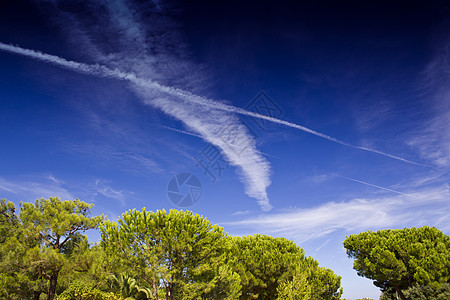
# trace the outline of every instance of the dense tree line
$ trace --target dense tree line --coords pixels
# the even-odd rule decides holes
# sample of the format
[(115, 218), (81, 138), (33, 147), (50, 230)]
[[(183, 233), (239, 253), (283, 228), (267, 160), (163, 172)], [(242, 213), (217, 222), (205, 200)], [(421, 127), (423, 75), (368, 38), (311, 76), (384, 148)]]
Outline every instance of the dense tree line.
[[(342, 299), (341, 278), (331, 270), (321, 267), (317, 261), (305, 255), (304, 250), (290, 240), (263, 235), (232, 237), (202, 216), (189, 211), (169, 210), (147, 211), (134, 209), (126, 212), (116, 221), (107, 220), (104, 216), (91, 216), (92, 205), (78, 200), (62, 201), (58, 198), (38, 199), (35, 203), (21, 203), (17, 213), (14, 203), (0, 200), (0, 299), (114, 300), (135, 299), (139, 300), (150, 299), (180, 300), (189, 299), (331, 299)], [(435, 228), (423, 227), (410, 229), (367, 232), (347, 237), (344, 244), (349, 256), (355, 259), (354, 267), (358, 274), (372, 279), (384, 292), (381, 299), (449, 299), (450, 242), (448, 237)], [(100, 229), (101, 237), (99, 243), (91, 244), (83, 233), (90, 229)]]
[(349, 257), (355, 258), (354, 268), (359, 275), (374, 280), (374, 284), (383, 292), (381, 300), (392, 299), (450, 299), (450, 237), (444, 234), (436, 228), (423, 226), (419, 228), (408, 228), (392, 230), (388, 229), (374, 232), (370, 231), (347, 237), (343, 243)]
[[(21, 203), (18, 215), (12, 203), (1, 199), (0, 218), (1, 243), (0, 248), (0, 298), (12, 299), (154, 299), (307, 299), (312, 294), (322, 295), (318, 299), (341, 299), (340, 277), (328, 269), (321, 268), (314, 259), (305, 256), (303, 249), (287, 239), (260, 235), (241, 237), (232, 237), (202, 216), (189, 211), (172, 210), (168, 212), (161, 210), (154, 212), (144, 209), (127, 211), (116, 221), (106, 220), (104, 216), (90, 216), (91, 205), (78, 200), (62, 201), (58, 198), (38, 200), (34, 203)], [(101, 235), (100, 243), (91, 245), (83, 234), (85, 230), (99, 228)], [(304, 287), (300, 292), (296, 287), (300, 281)]]

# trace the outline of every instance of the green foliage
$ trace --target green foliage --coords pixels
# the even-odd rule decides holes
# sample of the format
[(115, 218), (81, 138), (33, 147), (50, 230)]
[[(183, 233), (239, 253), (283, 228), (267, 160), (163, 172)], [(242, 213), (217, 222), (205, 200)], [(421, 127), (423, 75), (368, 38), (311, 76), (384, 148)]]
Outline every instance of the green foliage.
[(48, 288), (46, 281), (41, 278), (35, 271), (33, 261), (36, 251), (39, 251), (39, 241), (35, 239), (25, 239), (24, 234), (23, 227), (19, 219), (15, 213), (15, 208), (14, 204), (2, 199), (0, 203), (0, 232), (2, 232), (0, 247), (0, 297), (14, 299), (25, 299), (39, 296), (42, 293), (46, 292)]
[(398, 299), (396, 289), (394, 288), (389, 288), (385, 290), (381, 293), (380, 300), (396, 300)]
[(152, 292), (149, 288), (139, 286), (136, 280), (127, 274), (122, 273), (118, 275), (110, 275), (111, 288), (119, 294), (126, 299), (137, 299), (135, 300), (151, 298)]
[[(411, 300), (445, 300), (450, 299), (450, 283), (445, 283), (438, 286), (432, 286), (428, 285), (422, 286), (415, 284), (411, 287), (407, 289), (402, 291), (406, 299)], [(390, 288), (384, 291), (380, 297), (380, 300), (397, 300), (396, 289)]]
[(277, 295), (277, 289), (280, 282), (290, 279), (297, 263), (300, 263), (304, 258), (304, 251), (294, 243), (284, 238), (276, 238), (264, 235), (249, 236), (232, 238), (231, 246), (230, 263), (241, 278), (242, 292), (240, 299), (276, 299)]
[(235, 272), (232, 269), (229, 265), (220, 265), (218, 272), (212, 281), (215, 286), (207, 293), (205, 293), (204, 298), (221, 300), (225, 299), (229, 300), (234, 299), (238, 299), (241, 294), (241, 281), (239, 275)]
[[(188, 211), (180, 211), (172, 210), (167, 214), (165, 210), (154, 212), (147, 212), (144, 207), (143, 211), (132, 210), (125, 212), (117, 222), (105, 222), (100, 228), (102, 234), (101, 241), (102, 245), (109, 254), (119, 257), (134, 272), (136, 276), (143, 279), (151, 285), (154, 298), (158, 299), (160, 288), (165, 288), (165, 299), (195, 299), (202, 296), (206, 297), (212, 293), (217, 293), (216, 287), (220, 281), (222, 285), (233, 278), (232, 272), (223, 270), (220, 276), (220, 268), (225, 260), (226, 252), (227, 236), (219, 226), (214, 225), (205, 218)], [(232, 276), (224, 280), (223, 276)]]
[(450, 299), (450, 283), (444, 283), (438, 287), (434, 287), (429, 285), (423, 286), (415, 285), (404, 292), (407, 299), (416, 300), (446, 300)]
[(26, 237), (41, 240), (47, 246), (60, 252), (68, 241), (73, 238), (77, 232), (83, 232), (90, 229), (97, 228), (100, 223), (104, 218), (103, 216), (89, 217), (93, 204), (88, 204), (77, 199), (70, 201), (62, 201), (56, 197), (54, 198), (36, 200), (35, 204), (29, 203), (21, 203), (20, 219), (25, 230)]
[[(338, 300), (342, 295), (341, 278), (329, 269), (320, 267), (318, 262), (309, 257), (305, 257), (303, 249), (287, 239), (260, 235), (240, 237), (229, 237), (220, 226), (214, 225), (205, 218), (189, 211), (160, 211), (152, 212), (132, 210), (125, 212), (117, 222), (102, 222), (104, 216), (90, 217), (91, 205), (78, 200), (62, 201), (58, 198), (38, 200), (34, 203), (22, 203), (18, 216), (13, 203), (0, 199), (0, 299), (52, 299), (58, 294), (57, 299), (68, 300), (123, 300), (168, 299), (172, 300), (207, 299), (223, 300), (227, 299)], [(371, 231), (349, 236), (343, 241), (348, 255), (355, 259), (354, 266), (359, 275), (372, 279), (383, 291), (380, 300), (439, 300), (450, 299), (450, 238), (436, 228), (422, 227), (408, 229)], [(91, 246), (83, 231), (100, 226), (102, 236), (100, 244)]]
[(5, 243), (8, 238), (15, 235), (17, 229), (18, 221), (17, 217), (15, 214), (15, 206), (12, 202), (8, 202), (7, 203), (5, 199), (1, 199), (0, 202), (0, 242), (1, 244)]
[(95, 288), (92, 284), (81, 282), (76, 282), (63, 292), (62, 294), (58, 295), (57, 300), (121, 300), (125, 299), (118, 295), (111, 292), (106, 292), (99, 290), (101, 289)]
[(341, 277), (334, 274), (332, 270), (318, 266), (320, 263), (309, 257), (297, 265), (293, 275), (292, 280), (286, 281), (281, 283), (278, 288), (278, 299), (283, 300), (294, 300), (298, 299), (319, 300), (339, 300), (343, 291), (340, 285)]
[[(48, 200), (44, 199), (38, 200), (34, 203), (21, 203), (19, 216), (14, 215), (14, 206), (2, 200), (1, 205), (1, 224), (0, 231), (9, 231), (8, 237), (0, 246), (0, 257), (2, 258), (0, 266), (2, 282), (1, 293), (11, 295), (15, 295), (19, 298), (28, 298), (32, 297), (39, 298), (39, 294), (46, 293), (49, 300), (55, 299), (57, 283), (60, 272), (65, 273), (64, 268), (69, 265), (75, 254), (81, 252), (77, 249), (82, 243), (86, 249), (87, 239), (78, 233), (96, 227), (103, 220), (103, 216), (95, 217), (89, 217), (92, 206), (77, 199), (72, 201), (62, 201), (58, 198), (51, 198)], [(14, 225), (14, 229), (8, 229), (9, 223)]]
[[(66, 259), (64, 266), (61, 270), (58, 279), (58, 285), (57, 292), (60, 293), (66, 289), (75, 282), (82, 282), (93, 285), (96, 288), (103, 290), (108, 290), (109, 286), (108, 281), (110, 275), (114, 270), (115, 266), (111, 264), (101, 247), (97, 245), (90, 247), (86, 236), (80, 234), (80, 237), (75, 239), (76, 243), (73, 243), (73, 248), (69, 253), (63, 255), (69, 259)], [(66, 244), (71, 245), (72, 243), (68, 243)]]
[(437, 286), (448, 281), (450, 277), (450, 238), (437, 229), (427, 226), (419, 228), (407, 228), (395, 230), (382, 230), (375, 232), (369, 231), (347, 237), (343, 243), (349, 257), (355, 258), (354, 268), (360, 276), (366, 277), (375, 281), (374, 283), (384, 291), (394, 287), (401, 298), (406, 299), (401, 291), (412, 287), (415, 282), (422, 286), (426, 285)]

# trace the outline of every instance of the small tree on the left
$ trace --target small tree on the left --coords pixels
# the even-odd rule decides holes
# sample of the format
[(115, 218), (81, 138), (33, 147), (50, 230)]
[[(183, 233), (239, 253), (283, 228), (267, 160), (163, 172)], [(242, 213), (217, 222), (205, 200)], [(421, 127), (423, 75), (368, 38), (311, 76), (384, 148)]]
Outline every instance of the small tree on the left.
[[(43, 292), (42, 288), (47, 286), (46, 292), (48, 300), (55, 299), (58, 277), (59, 273), (66, 263), (66, 258), (64, 251), (68, 244), (81, 233), (89, 229), (97, 228), (104, 218), (104, 215), (91, 217), (90, 212), (93, 205), (81, 201), (77, 199), (68, 201), (61, 201), (59, 197), (38, 200), (34, 203), (21, 203), (19, 216), (11, 217), (9, 222), (16, 222), (17, 232), (8, 238), (8, 242), (1, 247), (9, 247), (9, 251), (0, 251), (7, 262), (3, 267), (2, 276), (13, 276), (17, 278), (24, 277), (34, 280), (35, 299), (39, 299), (39, 294)], [(10, 213), (13, 209), (10, 204), (6, 204), (5, 208), (10, 208), (5, 211)], [(40, 289), (35, 289), (37, 284)], [(43, 284), (46, 280), (49, 284)]]

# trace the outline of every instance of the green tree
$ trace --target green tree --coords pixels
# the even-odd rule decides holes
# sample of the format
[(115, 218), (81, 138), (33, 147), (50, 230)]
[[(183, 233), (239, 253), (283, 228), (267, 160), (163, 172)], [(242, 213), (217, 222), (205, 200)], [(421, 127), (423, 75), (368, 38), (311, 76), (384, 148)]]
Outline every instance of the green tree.
[(4, 199), (0, 199), (0, 244), (6, 243), (6, 240), (12, 236), (14, 236), (17, 229), (18, 223), (18, 219), (15, 213), (15, 206), (12, 202), (8, 202)]
[[(450, 283), (445, 283), (439, 286), (423, 285), (414, 284), (412, 287), (402, 291), (406, 299), (411, 300), (445, 300), (450, 299)], [(384, 291), (380, 297), (380, 300), (398, 300), (395, 289), (389, 288), (388, 290)]]
[(394, 289), (401, 299), (406, 300), (403, 290), (410, 288), (416, 283), (421, 286), (428, 285), (437, 286), (450, 280), (450, 238), (436, 228), (423, 226), (419, 228), (407, 228), (395, 230), (382, 230), (374, 232), (370, 231), (347, 237), (344, 242), (344, 246), (347, 250), (347, 254), (354, 259), (354, 268), (359, 275), (374, 280), (375, 285), (386, 291), (390, 288)]
[(309, 257), (296, 266), (292, 280), (286, 281), (281, 283), (278, 288), (278, 299), (283, 300), (295, 300), (299, 299), (312, 300), (339, 300), (343, 291), (340, 285), (341, 277), (334, 274), (332, 270), (326, 268), (320, 267), (318, 262), (310, 257)]
[(25, 239), (23, 234), (24, 230), (23, 226), (15, 212), (15, 207), (13, 203), (2, 199), (0, 203), (0, 293), (0, 297), (8, 299), (31, 299), (29, 298), (39, 299), (40, 295), (47, 291), (47, 284), (32, 268), (29, 250), (38, 246), (39, 242), (35, 239)]
[(55, 299), (58, 277), (60, 272), (67, 260), (67, 256), (63, 253), (70, 251), (68, 248), (71, 242), (78, 237), (77, 233), (83, 232), (89, 229), (97, 228), (104, 218), (103, 216), (90, 217), (90, 210), (93, 206), (77, 199), (69, 201), (62, 201), (58, 197), (53, 198), (36, 200), (36, 203), (21, 203), (21, 207), (19, 218), (23, 228), (23, 240), (38, 241), (36, 246), (30, 245), (26, 252), (27, 269), (32, 270), (40, 277), (48, 280), (47, 300), (51, 300)]
[(168, 213), (164, 210), (149, 212), (143, 208), (141, 212), (134, 209), (124, 213), (117, 223), (109, 221), (104, 223), (100, 228), (102, 234), (101, 239), (102, 245), (109, 254), (120, 257), (134, 274), (149, 283), (153, 291), (153, 297), (158, 300), (160, 296), (159, 290), (165, 290), (165, 299), (196, 299), (200, 297), (208, 297), (214, 293), (218, 293), (218, 287), (227, 287), (223, 283), (233, 279), (233, 272), (219, 267), (224, 265), (228, 237), (219, 226), (214, 225), (205, 218), (189, 211), (182, 211), (172, 210)]
[(119, 295), (112, 292), (106, 292), (101, 290), (97, 288), (91, 283), (84, 282), (80, 281), (73, 284), (61, 294), (57, 296), (57, 300), (131, 300), (129, 299), (125, 299)]
[(78, 285), (83, 287), (90, 286), (97, 289), (107, 291), (109, 290), (109, 284), (108, 279), (118, 266), (111, 262), (106, 255), (102, 247), (97, 244), (91, 246), (88, 241), (86, 236), (78, 233), (74, 238), (67, 242), (65, 247), (61, 251), (66, 258), (64, 265), (59, 274), (57, 292), (58, 294), (74, 285)]
[(297, 264), (303, 261), (305, 258), (303, 249), (299, 247), (294, 243), (284, 238), (277, 238), (265, 235), (257, 235), (232, 238), (230, 258), (230, 263), (241, 278), (242, 292), (240, 299), (277, 299), (277, 289), (280, 283), (284, 281), (292, 278), (293, 272)]
[(226, 264), (219, 266), (218, 272), (212, 281), (215, 286), (207, 293), (204, 294), (205, 298), (217, 300), (221, 300), (225, 299), (229, 300), (234, 299), (238, 299), (241, 294), (241, 289), (240, 276), (235, 272), (232, 269), (229, 265)]
[(412, 287), (405, 291), (405, 295), (407, 299), (416, 300), (446, 300), (450, 299), (450, 283), (444, 283), (438, 287), (429, 285), (423, 286), (416, 284), (412, 286)]
[(152, 293), (151, 289), (144, 287), (139, 286), (137, 280), (125, 273), (122, 273), (117, 275), (110, 275), (110, 279), (111, 289), (115, 291), (127, 300), (138, 300), (143, 299), (141, 300), (147, 299), (151, 297)]
[(380, 296), (380, 299), (378, 300), (398, 300), (397, 293), (395, 289), (395, 288), (390, 287), (390, 288), (383, 290)]

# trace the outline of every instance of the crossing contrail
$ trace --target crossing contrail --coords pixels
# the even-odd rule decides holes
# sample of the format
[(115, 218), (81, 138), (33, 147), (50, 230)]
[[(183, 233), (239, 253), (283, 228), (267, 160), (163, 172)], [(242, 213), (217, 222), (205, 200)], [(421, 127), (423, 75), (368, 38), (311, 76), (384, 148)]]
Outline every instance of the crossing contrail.
[(406, 196), (416, 199), (418, 199), (417, 198), (409, 194), (404, 193), (394, 190), (380, 186), (369, 183), (355, 179), (343, 176), (338, 176), (344, 178), (348, 180), (356, 182), (362, 184), (380, 189), (391, 192)]
[[(169, 130), (183, 134), (190, 135), (188, 136), (193, 136), (198, 138), (203, 139), (204, 137), (198, 134), (197, 134), (183, 130), (178, 129), (162, 125), (161, 126), (161, 127)], [(237, 149), (246, 149), (246, 146), (243, 147), (239, 145), (233, 144), (230, 143), (229, 145)], [(272, 157), (276, 157), (276, 156), (260, 151), (258, 151), (258, 153), (263, 154), (261, 155)]]
[(166, 126), (162, 126), (164, 125), (160, 126), (162, 127), (169, 130), (180, 133), (192, 136), (197, 137), (201, 139), (203, 139), (203, 135), (202, 137), (201, 135), (190, 132), (183, 130), (178, 129)]
[(226, 104), (204, 97), (192, 93), (181, 89), (162, 85), (157, 82), (147, 79), (137, 77), (134, 73), (124, 72), (117, 69), (111, 69), (105, 66), (97, 64), (92, 65), (68, 60), (54, 55), (48, 54), (38, 51), (7, 44), (0, 42), (0, 50), (21, 55), (79, 72), (92, 75), (128, 81), (138, 85), (157, 90), (189, 101), (216, 109), (242, 115), (258, 118), (299, 130), (348, 147), (374, 153), (380, 155), (410, 164), (428, 167), (429, 166), (406, 159), (401, 157), (377, 150), (361, 146), (354, 145), (298, 124), (246, 110), (241, 108)]

